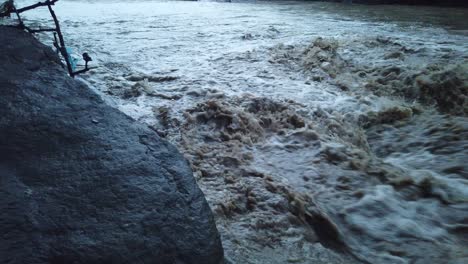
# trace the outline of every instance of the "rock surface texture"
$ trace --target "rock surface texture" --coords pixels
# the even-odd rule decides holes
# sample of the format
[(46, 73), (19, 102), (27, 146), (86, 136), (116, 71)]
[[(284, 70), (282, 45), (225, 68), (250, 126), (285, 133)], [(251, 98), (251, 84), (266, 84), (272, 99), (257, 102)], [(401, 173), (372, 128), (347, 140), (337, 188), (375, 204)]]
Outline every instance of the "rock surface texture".
[(223, 251), (210, 209), (185, 160), (176, 148), (158, 137), (155, 132), (137, 123), (122, 113), (104, 104), (100, 97), (83, 84), (68, 77), (55, 53), (25, 32), (0, 26), (0, 149), (0, 263), (222, 263)]

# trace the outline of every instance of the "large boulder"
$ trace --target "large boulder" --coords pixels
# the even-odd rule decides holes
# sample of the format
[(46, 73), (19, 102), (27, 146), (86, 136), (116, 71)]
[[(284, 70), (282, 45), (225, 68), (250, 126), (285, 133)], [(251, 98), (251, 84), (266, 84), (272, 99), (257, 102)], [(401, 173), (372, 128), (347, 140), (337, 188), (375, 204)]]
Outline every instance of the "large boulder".
[(209, 206), (194, 179), (186, 161), (175, 147), (158, 137), (156, 133), (109, 106), (96, 94), (85, 85), (67, 76), (54, 52), (25, 32), (0, 26), (0, 263), (201, 263), (206, 264), (223, 262), (223, 251), (220, 240)]

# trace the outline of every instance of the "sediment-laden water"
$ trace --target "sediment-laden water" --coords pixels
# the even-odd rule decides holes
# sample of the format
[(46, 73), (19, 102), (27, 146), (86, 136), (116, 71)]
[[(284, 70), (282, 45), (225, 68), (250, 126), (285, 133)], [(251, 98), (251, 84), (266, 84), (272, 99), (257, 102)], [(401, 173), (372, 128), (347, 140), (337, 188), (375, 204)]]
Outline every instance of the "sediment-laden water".
[[(236, 3), (126, 1), (60, 1), (56, 6), (68, 44), (78, 53), (88, 50), (98, 68), (81, 77), (102, 94), (103, 98), (130, 116), (145, 123), (179, 147), (191, 164), (197, 179), (215, 215), (228, 260), (240, 263), (466, 263), (468, 242), (468, 59), (467, 10), (419, 7), (364, 6), (323, 3), (277, 2)], [(44, 9), (27, 15), (29, 23), (40, 25), (50, 23)], [(40, 35), (45, 42), (50, 41), (50, 36)]]

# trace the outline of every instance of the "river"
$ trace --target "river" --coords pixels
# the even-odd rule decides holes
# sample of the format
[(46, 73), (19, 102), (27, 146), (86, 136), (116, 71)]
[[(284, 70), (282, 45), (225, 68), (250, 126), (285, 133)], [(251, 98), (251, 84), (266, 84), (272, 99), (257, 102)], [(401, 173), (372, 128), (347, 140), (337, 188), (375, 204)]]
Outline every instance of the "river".
[[(191, 163), (196, 178), (214, 213), (228, 260), (236, 263), (468, 263), (468, 118), (468, 10), (450, 8), (352, 5), (311, 2), (253, 2), (237, 3), (150, 1), (59, 1), (55, 7), (68, 45), (79, 55), (86, 50), (93, 58), (91, 65), (97, 68), (79, 78), (97, 90), (105, 100), (133, 118), (149, 125), (161, 136), (174, 143)], [(38, 26), (51, 23), (46, 8), (26, 14), (27, 23)], [(52, 38), (46, 34), (38, 36), (47, 44)], [(34, 1), (16, 1), (21, 5)]]

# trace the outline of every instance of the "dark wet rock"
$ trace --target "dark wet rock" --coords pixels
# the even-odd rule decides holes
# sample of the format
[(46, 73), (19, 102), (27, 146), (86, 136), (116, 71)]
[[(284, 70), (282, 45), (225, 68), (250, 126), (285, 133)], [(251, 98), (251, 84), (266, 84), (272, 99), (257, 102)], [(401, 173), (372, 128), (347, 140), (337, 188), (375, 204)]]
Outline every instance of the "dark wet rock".
[(85, 85), (68, 77), (52, 49), (44, 46), (28, 34), (15, 29), (0, 27), (0, 113), (0, 263), (221, 263), (223, 256), (223, 251), (210, 209), (194, 179), (188, 164), (174, 146), (159, 138), (155, 132), (137, 123), (122, 113), (108, 106)]

